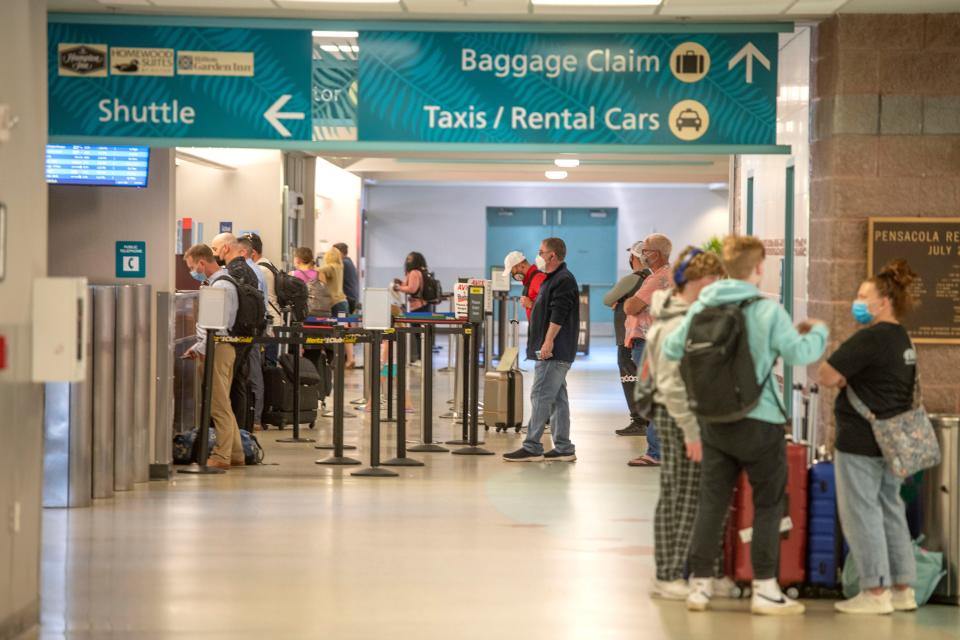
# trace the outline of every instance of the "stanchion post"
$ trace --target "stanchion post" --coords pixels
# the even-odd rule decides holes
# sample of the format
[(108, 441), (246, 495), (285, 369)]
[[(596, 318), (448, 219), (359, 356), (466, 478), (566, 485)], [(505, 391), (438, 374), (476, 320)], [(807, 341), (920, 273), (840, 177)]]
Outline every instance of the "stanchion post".
[(304, 335), (303, 330), (299, 327), (292, 332), (293, 360), (293, 436), (290, 438), (282, 438), (275, 441), (279, 443), (312, 443), (316, 440), (312, 438), (301, 438), (300, 433), (301, 411), (301, 388), (300, 386), (301, 374), (300, 368), (302, 339)]
[[(370, 464), (368, 468), (353, 472), (351, 475), (361, 477), (396, 477), (398, 473), (380, 467), (380, 405), (379, 401), (373, 401), (371, 407), (370, 438)], [(379, 369), (380, 365), (379, 349), (382, 336), (381, 330), (371, 330), (370, 336), (373, 343), (371, 363), (375, 372)], [(380, 388), (380, 382), (379, 375), (375, 375), (371, 381), (371, 387), (372, 399), (379, 398)]]
[(204, 366), (203, 389), (203, 401), (201, 413), (200, 429), (197, 436), (200, 440), (199, 445), (199, 460), (193, 465), (185, 469), (179, 469), (178, 473), (203, 475), (210, 474), (223, 474), (226, 470), (207, 466), (207, 460), (209, 456), (209, 432), (211, 416), (212, 386), (216, 344), (214, 338), (214, 329), (207, 329), (205, 347), (206, 351)]
[[(335, 343), (335, 356), (337, 366), (335, 370), (333, 408), (333, 445), (317, 445), (317, 449), (333, 448), (333, 454), (328, 458), (316, 461), (316, 464), (334, 466), (361, 465), (361, 461), (344, 455), (345, 449), (356, 449), (355, 445), (344, 445), (345, 389), (345, 361), (346, 345), (343, 341)], [(339, 330), (334, 334), (339, 338), (343, 338), (343, 332)]]
[(383, 462), (383, 466), (424, 466), (424, 462), (407, 457), (406, 448), (406, 343), (398, 331), (396, 340), (397, 388), (397, 410), (396, 457), (387, 461)]
[(455, 421), (460, 418), (459, 408), (462, 403), (460, 395), (461, 389), (461, 372), (463, 356), (462, 353), (463, 349), (462, 344), (463, 337), (461, 331), (452, 332), (447, 335), (455, 346), (456, 355), (453, 368), (454, 374), (454, 398), (448, 402), (452, 405), (448, 413), (438, 416), (442, 419), (451, 419)]
[(421, 379), (421, 399), (422, 443), (408, 449), (414, 452), (449, 452), (448, 448), (433, 443), (433, 364), (432, 360), (433, 332), (433, 326), (426, 322), (423, 326), (423, 343), (422, 356)]
[(471, 368), (474, 372), (471, 377), (470, 392), (470, 415), (469, 422), (470, 426), (469, 441), (469, 446), (455, 450), (451, 453), (458, 455), (494, 455), (494, 452), (479, 446), (479, 425), (478, 416), (479, 394), (479, 343), (475, 341), (481, 327), (476, 324), (471, 324), (472, 334), (472, 347)]
[(461, 437), (449, 440), (445, 444), (458, 445), (469, 445), (468, 436), (470, 361), (471, 346), (474, 338), (469, 325), (464, 325), (462, 329), (462, 346), (458, 362), (457, 391), (456, 395), (461, 404), (459, 420), (455, 421), (461, 423)]
[[(395, 351), (394, 347), (395, 339), (393, 336), (388, 336), (388, 354), (386, 366), (387, 375), (386, 376), (386, 392), (387, 418), (381, 422), (395, 422), (394, 411), (394, 399), (393, 395), (394, 389), (394, 376), (393, 371), (394, 355)], [(399, 342), (399, 337), (397, 334), (396, 341)]]

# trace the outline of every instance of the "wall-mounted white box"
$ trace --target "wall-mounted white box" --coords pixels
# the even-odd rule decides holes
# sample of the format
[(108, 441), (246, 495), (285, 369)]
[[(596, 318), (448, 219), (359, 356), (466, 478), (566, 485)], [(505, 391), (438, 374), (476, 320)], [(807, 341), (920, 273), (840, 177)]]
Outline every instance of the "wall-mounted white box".
[(34, 281), (32, 307), (32, 381), (37, 383), (48, 382), (80, 382), (85, 379), (87, 358), (85, 337), (90, 320), (90, 311), (86, 306), (87, 278), (42, 278)]

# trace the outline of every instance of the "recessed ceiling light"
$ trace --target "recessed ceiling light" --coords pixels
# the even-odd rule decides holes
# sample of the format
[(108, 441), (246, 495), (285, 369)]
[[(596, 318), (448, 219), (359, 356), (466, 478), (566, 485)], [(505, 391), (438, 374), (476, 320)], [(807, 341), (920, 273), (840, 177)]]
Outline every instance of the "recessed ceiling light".
[(558, 170), (549, 170), (545, 172), (546, 178), (552, 180), (561, 180), (566, 179), (568, 175), (568, 171)]
[(580, 166), (580, 162), (579, 159), (573, 158), (559, 158), (554, 161), (555, 166), (562, 168), (576, 168)]
[(566, 6), (593, 7), (636, 7), (657, 6), (661, 4), (663, 0), (531, 0), (531, 3), (536, 6)]
[(359, 37), (359, 33), (356, 31), (313, 31), (312, 33), (313, 37), (328, 38), (355, 38)]

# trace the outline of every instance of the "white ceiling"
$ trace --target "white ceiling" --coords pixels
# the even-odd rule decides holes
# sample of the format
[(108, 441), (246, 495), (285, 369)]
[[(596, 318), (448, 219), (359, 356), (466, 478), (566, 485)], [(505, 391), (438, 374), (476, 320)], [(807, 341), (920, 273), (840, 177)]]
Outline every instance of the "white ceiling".
[(582, 20), (587, 18), (593, 21), (617, 21), (626, 18), (662, 21), (685, 19), (737, 21), (819, 19), (835, 13), (923, 13), (960, 11), (960, 0), (665, 0), (657, 7), (601, 7), (603, 0), (584, 0), (584, 6), (574, 7), (532, 5), (531, 0), (403, 0), (399, 2), (364, 0), (48, 0), (49, 10), (79, 12), (126, 12), (135, 13), (274, 17), (330, 19), (414, 19), (467, 20), (475, 18), (502, 21)]

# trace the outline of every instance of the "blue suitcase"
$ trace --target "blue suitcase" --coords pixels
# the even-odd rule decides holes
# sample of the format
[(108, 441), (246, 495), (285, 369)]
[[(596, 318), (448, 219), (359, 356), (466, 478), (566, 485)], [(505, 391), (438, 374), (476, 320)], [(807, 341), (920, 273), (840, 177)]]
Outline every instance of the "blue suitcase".
[(837, 495), (834, 463), (822, 461), (811, 466), (809, 473), (808, 571), (808, 582), (812, 585), (822, 587), (836, 587), (839, 583), (841, 565), (842, 541), (837, 510)]

